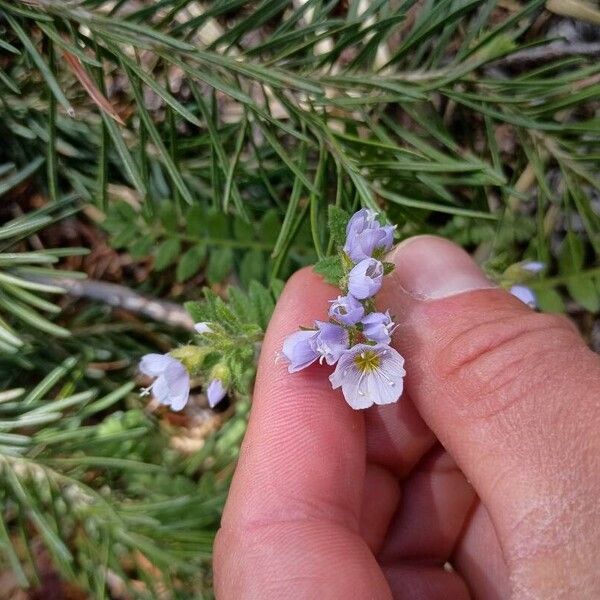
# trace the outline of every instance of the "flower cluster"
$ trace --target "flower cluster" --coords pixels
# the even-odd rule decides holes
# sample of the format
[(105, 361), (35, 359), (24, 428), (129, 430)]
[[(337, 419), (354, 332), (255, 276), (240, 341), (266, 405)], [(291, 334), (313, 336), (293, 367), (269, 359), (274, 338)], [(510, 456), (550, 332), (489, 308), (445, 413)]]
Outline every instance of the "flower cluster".
[[(142, 357), (139, 368), (144, 375), (155, 378), (153, 384), (142, 391), (143, 395), (151, 394), (161, 405), (169, 406), (174, 411), (181, 411), (188, 402), (190, 389), (190, 373), (195, 373), (202, 364), (207, 353), (205, 349), (195, 346), (183, 346), (167, 354), (148, 354)], [(206, 388), (206, 395), (209, 406), (213, 409), (227, 394), (228, 369), (222, 365), (217, 364), (212, 370), (209, 384)], [(213, 332), (208, 323), (196, 323), (195, 330), (202, 335)]]
[(376, 312), (373, 297), (381, 287), (384, 275), (389, 272), (391, 265), (383, 262), (384, 254), (392, 248), (394, 227), (380, 224), (374, 211), (363, 209), (353, 215), (347, 225), (345, 242), (340, 258), (345, 272), (339, 285), (344, 294), (329, 302), (329, 321), (315, 321), (313, 328), (300, 330), (292, 334), (283, 342), (283, 354), (289, 362), (289, 373), (297, 372), (317, 362), (337, 366), (329, 379), (334, 389), (341, 387), (346, 400), (353, 409), (360, 409), (396, 402), (402, 394), (404, 371), (404, 358), (389, 345), (395, 325), (389, 312)]

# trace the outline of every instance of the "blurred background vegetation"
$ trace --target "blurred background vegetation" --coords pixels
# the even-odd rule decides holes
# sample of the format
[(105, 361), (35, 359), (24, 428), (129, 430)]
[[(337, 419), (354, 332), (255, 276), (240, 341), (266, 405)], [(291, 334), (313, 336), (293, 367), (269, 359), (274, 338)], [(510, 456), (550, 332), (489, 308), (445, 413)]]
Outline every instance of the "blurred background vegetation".
[(135, 370), (140, 356), (149, 351), (165, 352), (189, 339), (191, 322), (181, 305), (203, 298), (202, 288), (210, 287), (209, 304), (194, 305), (198, 313), (219, 315), (263, 329), (283, 281), (296, 269), (327, 255), (331, 248), (327, 218), (329, 204), (351, 211), (363, 206), (379, 209), (396, 225), (399, 239), (422, 232), (449, 236), (472, 252), (494, 277), (525, 258), (545, 262), (545, 274), (531, 283), (542, 309), (570, 313), (594, 349), (600, 349), (600, 25), (598, 5), (579, 0), (0, 0), (0, 598), (211, 598), (210, 550), (248, 414), (250, 389), (237, 394), (216, 411), (209, 410), (199, 380), (183, 414), (160, 409), (137, 393), (144, 383)]

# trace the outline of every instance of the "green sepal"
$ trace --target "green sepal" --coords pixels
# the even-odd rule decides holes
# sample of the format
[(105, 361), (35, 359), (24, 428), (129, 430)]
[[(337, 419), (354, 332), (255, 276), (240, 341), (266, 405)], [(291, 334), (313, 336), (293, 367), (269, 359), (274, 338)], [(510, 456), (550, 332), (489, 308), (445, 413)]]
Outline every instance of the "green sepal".
[(224, 387), (227, 387), (231, 379), (231, 372), (228, 366), (223, 362), (218, 362), (212, 369), (209, 376), (210, 380), (217, 379), (221, 381)]
[(389, 275), (395, 269), (395, 265), (394, 263), (385, 261), (383, 264), (384, 271), (384, 275)]
[(209, 347), (203, 347), (191, 345), (185, 345), (177, 348), (171, 351), (170, 355), (180, 361), (185, 367), (191, 375), (198, 375), (204, 363), (206, 358), (213, 350)]

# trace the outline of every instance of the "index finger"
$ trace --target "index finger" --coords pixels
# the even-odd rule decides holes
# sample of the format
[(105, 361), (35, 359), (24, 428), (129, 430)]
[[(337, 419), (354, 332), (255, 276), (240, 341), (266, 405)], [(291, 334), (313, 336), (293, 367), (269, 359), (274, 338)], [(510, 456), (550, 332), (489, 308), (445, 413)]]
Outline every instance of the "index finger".
[(316, 364), (298, 373), (289, 374), (284, 360), (276, 360), (285, 338), (302, 326), (312, 326), (315, 319), (326, 319), (328, 300), (335, 297), (336, 291), (311, 271), (304, 269), (290, 279), (279, 301), (267, 331), (259, 363), (250, 420), (223, 519), (225, 525), (243, 522), (316, 518), (333, 520), (353, 528), (357, 527), (365, 465), (365, 442), (363, 416), (346, 405), (340, 393), (333, 390), (328, 380), (329, 370)]
[(279, 301), (265, 337), (258, 370), (250, 420), (214, 550), (214, 578), (217, 597), (221, 599), (303, 597), (335, 598), (354, 597), (390, 598), (390, 592), (379, 566), (359, 532), (359, 519), (365, 471), (364, 415), (351, 409), (328, 381), (329, 369), (314, 365), (298, 373), (289, 374), (283, 361), (274, 362), (285, 337), (298, 329), (299, 325), (311, 326), (314, 320), (326, 318), (328, 301), (337, 295), (335, 289), (326, 285), (312, 271), (302, 270), (290, 279)]

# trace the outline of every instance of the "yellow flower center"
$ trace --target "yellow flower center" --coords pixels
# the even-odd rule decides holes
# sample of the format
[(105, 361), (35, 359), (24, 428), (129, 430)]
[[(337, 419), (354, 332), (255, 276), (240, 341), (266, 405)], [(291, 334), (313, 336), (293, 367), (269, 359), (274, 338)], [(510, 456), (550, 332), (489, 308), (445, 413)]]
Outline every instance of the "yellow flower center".
[(354, 358), (355, 364), (359, 370), (363, 373), (373, 372), (379, 368), (381, 364), (381, 359), (377, 352), (373, 350), (366, 350), (358, 354)]

